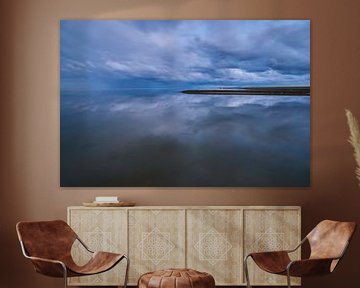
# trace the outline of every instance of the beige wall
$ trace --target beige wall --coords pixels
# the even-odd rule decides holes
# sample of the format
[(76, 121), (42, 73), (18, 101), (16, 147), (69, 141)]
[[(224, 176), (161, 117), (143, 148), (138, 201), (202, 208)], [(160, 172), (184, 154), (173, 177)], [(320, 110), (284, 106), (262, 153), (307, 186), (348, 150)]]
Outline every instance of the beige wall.
[[(66, 219), (66, 206), (75, 205), (90, 200), (96, 195), (119, 195), (122, 199), (135, 201), (138, 205), (301, 205), (303, 209), (303, 234), (320, 220), (325, 218), (360, 221), (360, 190), (354, 176), (354, 162), (351, 148), (346, 139), (348, 134), (343, 108), (351, 108), (360, 119), (360, 93), (357, 88), (360, 83), (360, 16), (360, 1), (354, 0), (247, 0), (163, 0), (67, 0), (2, 0), (0, 6), (1, 59), (0, 98), (0, 172), (0, 197), (1, 201), (0, 240), (0, 287), (62, 287), (61, 280), (45, 278), (32, 272), (31, 266), (21, 256), (15, 233), (15, 223), (20, 220), (31, 220), (61, 218)], [(178, 188), (174, 189), (132, 188), (81, 189), (59, 188), (59, 22), (60, 18), (93, 19), (311, 19), (311, 97), (312, 159), (311, 163), (312, 187), (307, 189), (257, 189), (253, 188), (205, 189)], [(358, 287), (357, 279), (359, 270), (357, 260), (360, 256), (360, 236), (356, 235), (348, 253), (335, 274), (329, 277), (304, 280), (304, 287), (345, 287), (340, 283), (345, 282), (347, 287)]]

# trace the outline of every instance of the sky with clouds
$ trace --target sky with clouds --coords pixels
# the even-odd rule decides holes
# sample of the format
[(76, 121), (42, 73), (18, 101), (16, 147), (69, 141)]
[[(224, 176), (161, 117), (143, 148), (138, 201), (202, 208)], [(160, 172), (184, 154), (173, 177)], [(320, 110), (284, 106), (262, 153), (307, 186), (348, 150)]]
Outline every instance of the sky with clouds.
[(77, 90), (91, 89), (152, 88), (168, 86), (199, 86), (203, 85), (214, 86), (274, 86), (278, 85), (291, 86), (310, 85), (310, 20), (278, 20), (274, 21), (264, 20), (209, 20), (155, 21), (141, 20), (135, 21), (113, 20), (61, 20), (60, 37), (61, 89)]

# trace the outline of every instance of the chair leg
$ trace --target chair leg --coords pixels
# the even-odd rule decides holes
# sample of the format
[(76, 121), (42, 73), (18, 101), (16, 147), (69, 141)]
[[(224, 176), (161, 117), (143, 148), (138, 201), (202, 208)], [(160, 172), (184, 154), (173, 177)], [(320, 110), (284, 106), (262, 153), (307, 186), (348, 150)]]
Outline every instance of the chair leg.
[(249, 277), (248, 269), (247, 260), (248, 259), (250, 255), (249, 255), (245, 257), (244, 260), (244, 270), (245, 276), (247, 287), (247, 288), (251, 288)]
[(124, 258), (126, 259), (126, 270), (125, 275), (124, 284), (123, 288), (127, 288), (127, 284), (128, 280), (129, 268), (130, 260), (125, 254)]
[(67, 288), (68, 287), (67, 282), (67, 270), (65, 265), (62, 265), (64, 270), (64, 274), (63, 272), (64, 278), (63, 276), (64, 280), (64, 288)]
[(288, 288), (291, 288), (291, 281), (289, 269), (287, 269), (287, 280)]

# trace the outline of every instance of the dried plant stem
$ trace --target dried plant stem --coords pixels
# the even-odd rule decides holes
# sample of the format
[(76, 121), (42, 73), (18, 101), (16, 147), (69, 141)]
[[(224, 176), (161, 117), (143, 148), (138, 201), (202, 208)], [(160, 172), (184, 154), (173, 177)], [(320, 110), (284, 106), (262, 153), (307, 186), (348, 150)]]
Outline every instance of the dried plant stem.
[(354, 116), (350, 111), (346, 109), (346, 116), (348, 121), (348, 125), (350, 130), (350, 136), (348, 140), (353, 147), (354, 149), (354, 155), (357, 166), (355, 170), (355, 172), (356, 176), (359, 181), (359, 187), (360, 185), (360, 133), (359, 126), (357, 120)]

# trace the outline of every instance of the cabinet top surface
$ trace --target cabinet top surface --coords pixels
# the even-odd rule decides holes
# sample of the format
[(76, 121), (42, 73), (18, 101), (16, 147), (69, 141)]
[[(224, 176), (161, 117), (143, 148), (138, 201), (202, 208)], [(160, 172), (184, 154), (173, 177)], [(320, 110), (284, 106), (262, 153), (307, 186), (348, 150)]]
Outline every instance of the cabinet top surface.
[(154, 209), (175, 210), (179, 210), (200, 209), (198, 210), (205, 209), (219, 209), (224, 210), (228, 209), (229, 210), (244, 209), (248, 210), (255, 209), (268, 209), (291, 210), (300, 210), (302, 206), (144, 206), (122, 207), (95, 207), (75, 206), (69, 206), (68, 209), (115, 209), (148, 210)]

